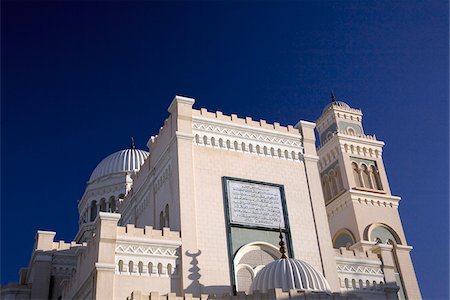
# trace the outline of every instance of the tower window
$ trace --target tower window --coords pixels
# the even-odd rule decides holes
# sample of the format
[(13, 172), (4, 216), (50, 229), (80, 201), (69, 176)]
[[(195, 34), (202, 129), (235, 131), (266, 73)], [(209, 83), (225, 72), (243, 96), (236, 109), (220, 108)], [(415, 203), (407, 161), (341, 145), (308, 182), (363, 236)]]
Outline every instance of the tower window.
[(360, 175), (360, 170), (358, 165), (356, 164), (358, 163), (353, 162), (352, 165), (353, 174), (356, 186), (357, 187), (361, 187), (363, 186)]
[(364, 187), (369, 188), (371, 189), (372, 187), (371, 179), (370, 176), (369, 171), (366, 165), (364, 164), (363, 163), (361, 168), (363, 180), (364, 183)]
[(90, 214), (90, 220), (91, 222), (94, 221), (97, 215), (97, 202), (95, 200), (91, 203)]
[(342, 229), (337, 233), (333, 239), (333, 248), (338, 249), (342, 247), (346, 247), (346, 248), (354, 244), (355, 243), (355, 239), (354, 239), (352, 234), (350, 231), (346, 229)]

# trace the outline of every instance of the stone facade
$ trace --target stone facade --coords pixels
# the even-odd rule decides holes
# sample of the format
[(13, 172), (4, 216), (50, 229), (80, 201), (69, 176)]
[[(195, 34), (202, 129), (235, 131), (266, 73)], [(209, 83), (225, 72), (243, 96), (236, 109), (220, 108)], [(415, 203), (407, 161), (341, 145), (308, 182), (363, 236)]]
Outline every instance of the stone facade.
[[(300, 121), (294, 126), (283, 126), (279, 124), (199, 109), (193, 109), (194, 99), (176, 96), (168, 109), (169, 114), (158, 134), (150, 138), (148, 144), (150, 155), (139, 152), (146, 159), (133, 169), (115, 169), (103, 162), (97, 167), (111, 172), (89, 182), (85, 193), (79, 204), (80, 228), (74, 243), (54, 242), (55, 233), (39, 231), (28, 268), (21, 271), (19, 283), (2, 287), (2, 299), (234, 299), (419, 299), (420, 293), (409, 253), (412, 248), (407, 244), (398, 212), (399, 197), (391, 195), (382, 159), (382, 142), (363, 132), (362, 113), (342, 102), (331, 102), (316, 123), (320, 138), (320, 146), (316, 150), (315, 123)], [(278, 231), (287, 238), (289, 256), (306, 262), (327, 279), (333, 294), (298, 290), (286, 291), (276, 289), (264, 294), (255, 293), (247, 295), (254, 276), (269, 262), (278, 258), (277, 241)], [(280, 226), (269, 225), (253, 226), (233, 222), (228, 201), (227, 179), (256, 186), (261, 190), (271, 187), (280, 196)], [(267, 195), (251, 194), (257, 200)]]

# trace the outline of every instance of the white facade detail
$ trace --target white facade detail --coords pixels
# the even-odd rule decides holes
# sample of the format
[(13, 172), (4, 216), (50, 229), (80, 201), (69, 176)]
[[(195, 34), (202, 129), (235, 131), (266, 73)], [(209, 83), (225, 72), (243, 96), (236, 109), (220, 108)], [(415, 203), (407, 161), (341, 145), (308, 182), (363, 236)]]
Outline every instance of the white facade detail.
[(422, 299), (410, 254), (412, 247), (407, 241), (398, 210), (401, 198), (392, 194), (382, 156), (384, 142), (364, 132), (361, 110), (351, 108), (348, 104), (333, 97), (316, 122), (300, 121), (294, 126), (257, 120), (194, 108), (195, 99), (176, 95), (168, 109), (169, 115), (156, 135), (151, 136), (147, 144), (149, 152), (132, 147), (109, 155), (94, 169), (81, 199), (78, 203), (79, 229), (73, 242), (55, 241), (56, 232), (38, 231), (28, 267), (21, 269), (19, 282), (0, 287), (1, 299), (123, 299), (137, 300), (274, 299)]

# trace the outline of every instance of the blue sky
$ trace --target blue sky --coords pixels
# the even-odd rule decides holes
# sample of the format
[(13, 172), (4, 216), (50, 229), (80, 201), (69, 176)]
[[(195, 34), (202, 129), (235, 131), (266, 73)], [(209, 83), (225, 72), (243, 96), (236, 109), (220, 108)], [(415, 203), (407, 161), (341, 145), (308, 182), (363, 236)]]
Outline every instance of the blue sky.
[(365, 131), (386, 142), (383, 154), (392, 192), (402, 197), (400, 212), (409, 244), (414, 246), (412, 256), (423, 295), (427, 299), (448, 299), (448, 224), (449, 64), (448, 3), (444, 1), (376, 1), (218, 2), (76, 2), (3, 2), (2, 3), (1, 152), (1, 284), (18, 279), (18, 269), (28, 264), (37, 229), (57, 230), (57, 239), (71, 240), (76, 235), (78, 215), (76, 206), (84, 191), (85, 183), (98, 162), (109, 154), (129, 146), (130, 136), (134, 136), (138, 147), (144, 149), (148, 138), (157, 132), (167, 114), (167, 107), (175, 94), (191, 96), (198, 100), (194, 106), (293, 125), (300, 119), (314, 121), (329, 101), (329, 92), (332, 88), (338, 98), (363, 111)]

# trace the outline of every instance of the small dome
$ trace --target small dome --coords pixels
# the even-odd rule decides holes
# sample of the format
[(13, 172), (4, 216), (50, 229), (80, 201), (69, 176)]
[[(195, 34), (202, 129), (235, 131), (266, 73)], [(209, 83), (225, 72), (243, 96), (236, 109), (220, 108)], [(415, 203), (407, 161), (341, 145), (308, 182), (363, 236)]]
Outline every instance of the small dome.
[(262, 270), (258, 272), (254, 279), (250, 289), (252, 291), (258, 291), (265, 294), (269, 289), (280, 288), (285, 292), (287, 292), (292, 289), (331, 293), (331, 288), (323, 275), (318, 272), (309, 264), (300, 260), (289, 258), (281, 258), (266, 265)]
[(340, 108), (346, 108), (350, 109), (351, 107), (346, 103), (342, 101), (333, 101), (330, 103), (324, 108), (323, 113), (325, 113), (328, 109), (332, 107), (332, 106)]
[(135, 149), (126, 149), (114, 153), (108, 156), (100, 162), (94, 170), (89, 180), (91, 182), (101, 177), (112, 174), (117, 173), (134, 171), (138, 171), (144, 162), (147, 157), (149, 156), (149, 152), (143, 150)]

